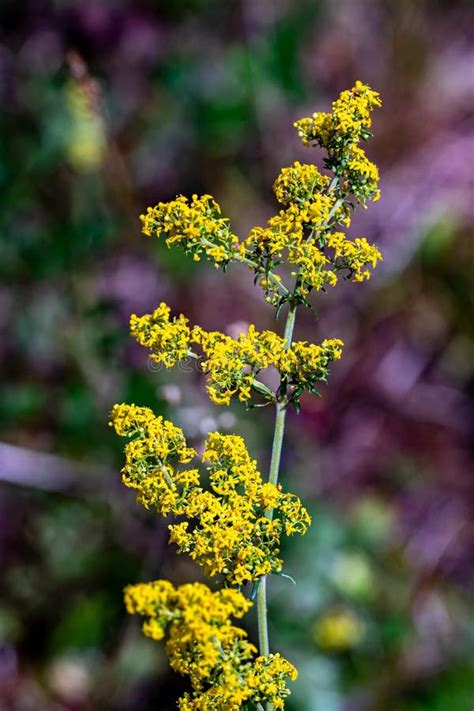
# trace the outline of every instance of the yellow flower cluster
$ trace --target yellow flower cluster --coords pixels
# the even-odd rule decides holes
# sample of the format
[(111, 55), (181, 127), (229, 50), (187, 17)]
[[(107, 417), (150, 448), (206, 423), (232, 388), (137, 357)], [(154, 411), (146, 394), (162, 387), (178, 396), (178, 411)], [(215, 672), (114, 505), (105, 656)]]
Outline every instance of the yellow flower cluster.
[(238, 241), (237, 237), (231, 232), (228, 219), (222, 217), (220, 207), (210, 195), (204, 195), (200, 197), (193, 195), (191, 200), (181, 195), (174, 200), (167, 203), (160, 202), (154, 207), (148, 207), (146, 214), (139, 216), (142, 223), (142, 232), (148, 236), (155, 235), (159, 237), (163, 236), (168, 247), (177, 244), (183, 248), (186, 253), (192, 254), (194, 260), (199, 261), (202, 255), (214, 262), (216, 266), (227, 263), (234, 255)]
[(192, 693), (187, 693), (177, 702), (181, 711), (239, 711), (245, 703), (272, 703), (275, 709), (284, 709), (284, 700), (290, 693), (285, 683), (288, 678), (295, 680), (297, 673), (293, 666), (278, 654), (256, 658), (256, 648), (248, 642), (246, 632), (232, 624), (231, 618), (242, 618), (252, 605), (238, 590), (224, 589), (214, 592), (202, 583), (185, 584), (177, 588), (167, 581), (161, 580), (150, 583), (128, 586), (125, 590), (125, 601), (128, 612), (146, 617), (143, 627), (144, 634), (156, 640), (160, 640), (167, 636), (166, 649), (172, 668), (177, 672), (190, 678)]
[(297, 387), (305, 383), (326, 379), (330, 361), (339, 359), (341, 355), (342, 340), (334, 339), (324, 341), (321, 346), (315, 345), (308, 346), (303, 342), (295, 342), (287, 349), (285, 339), (270, 331), (258, 332), (252, 324), (247, 332), (234, 339), (218, 332), (209, 333), (202, 337), (201, 346), (207, 358), (202, 364), (202, 369), (208, 373), (208, 390), (212, 401), (216, 404), (229, 404), (231, 397), (237, 393), (241, 402), (250, 399), (252, 383), (260, 371), (272, 366), (281, 374), (289, 377), (289, 385)]
[(342, 173), (342, 177), (345, 182), (350, 188), (351, 192), (361, 200), (371, 199), (376, 203), (380, 197), (380, 190), (378, 189), (379, 177), (379, 172), (377, 166), (367, 158), (365, 151), (361, 148), (357, 146), (353, 146), (350, 151), (347, 163)]
[(286, 205), (289, 203), (298, 203), (303, 204), (312, 199), (315, 193), (323, 190), (329, 186), (330, 180), (327, 176), (320, 173), (316, 165), (308, 164), (302, 164), (297, 161), (291, 166), (282, 169), (273, 186), (274, 192), (277, 199), (281, 204)]
[(251, 389), (255, 376), (262, 370), (274, 365), (276, 352), (283, 350), (284, 340), (272, 331), (257, 332), (254, 325), (250, 325), (247, 333), (239, 335), (236, 340), (218, 331), (207, 332), (198, 327), (193, 332), (197, 343), (202, 349), (205, 359), (201, 364), (202, 371), (208, 374), (208, 384), (207, 388), (210, 398), (214, 404), (223, 405), (229, 405), (232, 396), (237, 395), (243, 403), (251, 398)]
[(316, 144), (326, 149), (328, 156), (326, 163), (340, 178), (341, 182), (348, 194), (352, 194), (362, 204), (368, 199), (378, 200), (380, 196), (378, 185), (379, 176), (377, 168), (367, 157), (363, 149), (356, 145), (362, 140), (367, 140), (371, 135), (369, 131), (372, 122), (371, 113), (374, 108), (381, 106), (380, 95), (358, 80), (352, 89), (341, 93), (338, 99), (332, 103), (332, 113), (317, 112), (310, 118), (302, 118), (294, 124), (303, 143), (308, 146)]
[(287, 660), (277, 653), (258, 657), (255, 661), (253, 669), (249, 675), (248, 682), (249, 687), (257, 689), (256, 701), (261, 703), (268, 699), (272, 704), (274, 709), (284, 709), (284, 700), (290, 693), (286, 686), (286, 679), (296, 680), (298, 675), (297, 671), (293, 665)]
[(155, 416), (150, 408), (124, 404), (116, 405), (112, 409), (110, 423), (118, 435), (134, 438), (125, 446), (125, 465), (122, 470), (122, 480), (125, 485), (136, 490), (138, 500), (147, 508), (156, 507), (164, 517), (170, 513), (177, 514), (184, 511), (188, 493), (199, 485), (199, 474), (197, 470), (176, 471), (175, 464), (188, 464), (196, 455), (195, 449), (188, 447), (182, 430), (160, 416)]
[(170, 320), (171, 308), (162, 301), (152, 314), (147, 314), (140, 317), (133, 313), (130, 318), (130, 333), (141, 345), (153, 351), (151, 358), (155, 361), (169, 368), (174, 366), (181, 360), (187, 357), (190, 343), (191, 332), (188, 326), (188, 319), (181, 315)]
[[(347, 207), (334, 191), (328, 191), (329, 177), (320, 174), (316, 166), (296, 164), (282, 170), (274, 185), (276, 198), (287, 207), (269, 220), (266, 228), (254, 227), (240, 246), (240, 252), (255, 263), (259, 263), (261, 272), (266, 273), (276, 268), (284, 258), (296, 268), (290, 274), (299, 280), (299, 294), (305, 298), (311, 289), (320, 290), (337, 284), (340, 272), (349, 273), (356, 282), (370, 277), (369, 265), (375, 267), (381, 256), (377, 248), (368, 244), (364, 238), (352, 241), (344, 237), (344, 245), (340, 246), (340, 233), (332, 234), (331, 229), (338, 224), (350, 225), (350, 218)], [(342, 185), (357, 186), (358, 196), (375, 194), (378, 181), (378, 171), (359, 147), (355, 146), (350, 151), (350, 158), (341, 175)], [(260, 283), (267, 292), (272, 292), (272, 284), (264, 277)], [(340, 248), (333, 252), (331, 248), (335, 240)], [(277, 301), (281, 297), (277, 292), (272, 293)]]
[[(189, 349), (194, 345), (200, 348), (204, 356), (199, 366), (208, 376), (207, 388), (212, 402), (219, 405), (228, 405), (235, 394), (244, 402), (251, 398), (251, 390), (259, 372), (272, 366), (281, 374), (289, 377), (289, 384), (296, 388), (305, 383), (313, 383), (327, 379), (329, 362), (341, 358), (342, 341), (335, 339), (326, 340), (319, 346), (296, 342), (287, 350), (285, 340), (272, 331), (258, 332), (253, 325), (235, 339), (218, 331), (208, 332), (200, 327), (189, 328), (188, 321), (182, 314), (170, 320), (170, 308), (162, 302), (154, 313), (139, 317), (131, 315), (131, 332), (138, 342), (151, 350), (153, 359), (171, 368), (179, 359), (195, 353)], [(374, 260), (370, 245), (364, 241), (357, 244), (352, 253), (348, 247), (354, 243), (347, 241), (336, 245), (335, 253), (338, 257), (345, 258), (349, 267), (358, 275), (366, 259)]]
[[(170, 525), (171, 536), (170, 541), (177, 544), (180, 552), (186, 552), (203, 567), (208, 577), (224, 576), (229, 584), (239, 586), (251, 581), (256, 581), (263, 575), (281, 572), (282, 560), (278, 557), (281, 534), (291, 535), (295, 533), (305, 534), (310, 524), (310, 517), (295, 495), (281, 492), (281, 488), (268, 483), (264, 484), (255, 462), (250, 456), (241, 437), (214, 432), (208, 436), (202, 460), (207, 463), (211, 491), (196, 490), (190, 493), (185, 513), (188, 520), (181, 523)], [(271, 508), (276, 516), (271, 520), (265, 515)]]
[(302, 118), (294, 124), (303, 143), (309, 146), (315, 143), (327, 148), (334, 142), (336, 137), (344, 139), (346, 143), (354, 144), (366, 137), (366, 133), (371, 126), (371, 113), (374, 108), (381, 106), (380, 94), (358, 80), (353, 88), (342, 92), (337, 100), (332, 103), (332, 113), (326, 113), (320, 112), (313, 114), (312, 118)]
[(342, 357), (343, 342), (339, 339), (325, 339), (321, 345), (311, 344), (307, 342), (295, 342), (285, 354), (285, 360), (282, 365), (281, 373), (287, 377), (289, 383), (300, 391), (306, 389), (314, 393), (314, 384), (319, 381), (326, 381), (329, 363)]
[[(123, 482), (128, 486), (137, 490), (138, 499), (147, 508), (154, 506), (164, 515), (184, 516), (186, 520), (169, 526), (171, 534), (170, 541), (176, 543), (180, 552), (185, 552), (201, 566), (209, 577), (221, 576), (234, 586), (257, 580), (263, 575), (281, 572), (282, 562), (278, 556), (281, 535), (305, 534), (311, 520), (298, 497), (268, 483), (264, 484), (255, 462), (250, 456), (241, 437), (214, 432), (209, 434), (201, 461), (206, 462), (210, 490), (203, 490), (199, 469), (178, 470), (176, 464), (188, 464), (197, 452), (189, 448), (181, 430), (160, 416), (156, 417), (150, 409), (122, 404), (113, 408), (110, 421), (119, 435), (135, 438), (125, 446), (126, 463), (122, 471)], [(272, 508), (276, 511), (272, 521), (265, 514)]]
[(335, 196), (319, 193), (315, 193), (312, 197), (299, 204), (293, 203), (268, 220), (267, 228), (257, 227), (252, 228), (247, 237), (241, 244), (241, 252), (245, 252), (248, 256), (254, 257), (256, 251), (272, 256), (276, 256), (281, 259), (283, 251), (301, 243), (306, 240), (308, 234), (321, 232), (327, 229), (331, 213), (336, 208), (337, 212), (335, 220), (343, 219), (342, 208), (337, 209)]
[(310, 242), (303, 242), (292, 246), (288, 252), (288, 262), (296, 267), (291, 273), (292, 276), (300, 279), (302, 283), (301, 290), (304, 296), (308, 294), (311, 287), (317, 290), (323, 289), (326, 285), (335, 286), (338, 280), (338, 276), (336, 270), (332, 268), (332, 264), (328, 256), (317, 246)]
[[(230, 261), (242, 261), (255, 273), (257, 282), (264, 288), (266, 300), (278, 307), (288, 300), (288, 291), (276, 269), (285, 260), (295, 268), (290, 272), (297, 280), (294, 297), (305, 304), (310, 291), (336, 285), (341, 272), (356, 282), (370, 278), (369, 266), (375, 267), (380, 255), (376, 247), (368, 245), (365, 239), (347, 240), (337, 258), (327, 246), (331, 231), (338, 225), (350, 226), (350, 196), (363, 205), (369, 199), (376, 200), (380, 197), (378, 168), (368, 158), (358, 143), (370, 137), (371, 112), (382, 103), (379, 94), (358, 81), (352, 89), (342, 92), (329, 113), (315, 113), (312, 117), (299, 120), (294, 124), (304, 144), (322, 146), (327, 152), (325, 166), (335, 174), (332, 181), (314, 165), (297, 162), (282, 169), (273, 186), (276, 198), (285, 207), (269, 220), (266, 227), (254, 227), (242, 242), (231, 232), (228, 219), (222, 217), (219, 205), (208, 195), (187, 197), (180, 195), (174, 200), (151, 207), (141, 217), (143, 234), (164, 237), (168, 247), (178, 244), (197, 261), (203, 256), (225, 269)], [(186, 354), (186, 340), (190, 335), (184, 318), (174, 324), (174, 332), (164, 334), (174, 343), (174, 348), (167, 348), (167, 367)], [(163, 318), (162, 304), (159, 309), (144, 322), (136, 317), (132, 321), (132, 333), (138, 334), (144, 346), (152, 339)]]
[(301, 278), (302, 284), (302, 294), (308, 294), (308, 286), (317, 290), (323, 289), (326, 285), (335, 286), (338, 281), (338, 273), (342, 271), (348, 272), (353, 282), (359, 282), (370, 279), (371, 273), (368, 267), (375, 268), (383, 256), (375, 245), (371, 245), (365, 238), (348, 239), (341, 231), (327, 234), (325, 252), (310, 242), (306, 242), (293, 247), (288, 251), (288, 262), (298, 267), (297, 270), (292, 271), (292, 276)]
[(357, 238), (352, 241), (346, 238), (342, 232), (333, 233), (328, 236), (328, 247), (333, 250), (333, 263), (340, 266), (338, 268), (345, 268), (350, 270), (353, 282), (359, 282), (370, 279), (371, 273), (366, 267), (370, 265), (375, 268), (379, 260), (382, 260), (382, 256), (379, 250), (375, 246), (370, 244), (365, 238)]

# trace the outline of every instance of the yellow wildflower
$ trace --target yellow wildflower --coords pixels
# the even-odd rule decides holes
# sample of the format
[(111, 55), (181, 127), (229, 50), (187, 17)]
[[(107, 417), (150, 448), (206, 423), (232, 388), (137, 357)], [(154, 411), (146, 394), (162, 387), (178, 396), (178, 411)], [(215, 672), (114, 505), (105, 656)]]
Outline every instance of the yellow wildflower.
[(328, 236), (327, 245), (333, 252), (332, 261), (337, 269), (347, 269), (351, 275), (354, 282), (359, 282), (370, 279), (371, 273), (367, 267), (371, 265), (373, 269), (382, 258), (380, 251), (375, 246), (370, 244), (365, 238), (357, 238), (353, 240), (347, 239), (343, 233), (332, 233)]
[(363, 150), (357, 144), (362, 140), (370, 138), (371, 114), (374, 108), (382, 106), (379, 94), (358, 81), (352, 89), (341, 93), (338, 99), (332, 103), (332, 113), (315, 113), (312, 118), (301, 119), (294, 124), (303, 143), (308, 146), (315, 144), (324, 148), (327, 152), (326, 164), (340, 179), (346, 193), (351, 194), (362, 204), (369, 199), (376, 201), (381, 196), (378, 187), (378, 171), (375, 165), (368, 160)]
[(218, 267), (232, 259), (238, 247), (238, 239), (231, 231), (227, 219), (222, 217), (220, 207), (210, 195), (204, 195), (200, 197), (194, 194), (190, 200), (180, 194), (176, 199), (167, 203), (160, 202), (154, 207), (148, 207), (147, 213), (140, 216), (142, 224), (142, 232), (147, 236), (155, 235), (159, 237), (163, 236), (168, 247), (178, 244), (197, 261), (203, 254)]
[(282, 169), (273, 187), (277, 200), (284, 205), (295, 202), (304, 203), (311, 199), (316, 192), (319, 192), (328, 186), (330, 182), (328, 176), (321, 174), (316, 166), (311, 164), (302, 164), (297, 161), (292, 166)]
[[(172, 668), (189, 678), (191, 690), (178, 700), (180, 711), (238, 711), (244, 707), (267, 705), (284, 710), (288, 679), (296, 680), (296, 669), (277, 653), (258, 656), (245, 631), (233, 624), (232, 618), (241, 618), (253, 604), (240, 592), (240, 587), (252, 582), (259, 598), (259, 624), (265, 624), (265, 588), (260, 578), (282, 571), (281, 536), (304, 535), (312, 521), (299, 498), (275, 483), (286, 408), (292, 403), (297, 409), (304, 390), (317, 394), (316, 383), (327, 381), (330, 363), (341, 358), (343, 343), (338, 339), (325, 339), (320, 345), (292, 339), (296, 306), (308, 304), (309, 292), (336, 285), (340, 276), (359, 282), (368, 279), (382, 257), (378, 249), (363, 238), (349, 239), (341, 229), (350, 227), (350, 214), (356, 203), (379, 199), (378, 170), (358, 144), (369, 139), (372, 110), (381, 104), (379, 94), (358, 81), (352, 89), (341, 93), (329, 113), (318, 113), (294, 123), (304, 144), (321, 146), (325, 151), (324, 166), (333, 176), (323, 175), (316, 166), (297, 162), (281, 170), (272, 187), (282, 208), (262, 227), (254, 227), (240, 244), (211, 195), (180, 197), (150, 208), (141, 217), (143, 234), (163, 238), (168, 248), (177, 244), (196, 261), (204, 257), (225, 269), (231, 260), (246, 263), (265, 292), (265, 299), (279, 309), (288, 303), (290, 308), (284, 338), (271, 331), (257, 331), (254, 325), (236, 337), (190, 325), (184, 314), (172, 317), (170, 307), (162, 302), (152, 314), (130, 316), (130, 331), (138, 342), (150, 350), (152, 359), (170, 369), (182, 359), (193, 357), (206, 375), (209, 395), (213, 403), (229, 405), (233, 396), (248, 404), (254, 391), (278, 408), (270, 481), (265, 483), (241, 436), (210, 432), (196, 468), (188, 468), (198, 455), (187, 443), (182, 430), (144, 406), (114, 405), (110, 423), (120, 435), (128, 437), (122, 474), (124, 484), (136, 490), (138, 499), (146, 508), (154, 507), (164, 516), (173, 515), (169, 540), (201, 566), (209, 578), (218, 577), (225, 588), (214, 592), (200, 582), (176, 587), (166, 581), (130, 586), (124, 591), (127, 611), (144, 616), (143, 633), (155, 640), (164, 640)], [(356, 644), (363, 634), (363, 625), (349, 611), (334, 612), (315, 623), (314, 636), (319, 645), (336, 651)], [(269, 367), (277, 371), (281, 379), (275, 393), (256, 377)], [(287, 262), (295, 282), (287, 288), (279, 266)]]
[(154, 312), (140, 317), (133, 313), (130, 318), (130, 332), (142, 346), (152, 349), (151, 359), (170, 368), (188, 355), (190, 340), (190, 330), (187, 325), (188, 321), (182, 314), (170, 320), (170, 307), (162, 302)]
[(193, 692), (184, 694), (178, 702), (181, 711), (197, 710), (214, 711), (239, 711), (244, 703), (272, 703), (276, 709), (283, 708), (285, 699), (290, 693), (286, 685), (286, 679), (295, 680), (297, 673), (292, 664), (278, 654), (256, 657), (256, 648), (248, 642), (246, 632), (233, 624), (231, 618), (241, 618), (253, 604), (238, 590), (224, 589), (214, 592), (201, 583), (186, 584), (176, 588), (167, 581), (160, 580), (151, 583), (128, 586), (125, 590), (125, 603), (129, 614), (139, 614), (147, 618), (143, 625), (144, 633), (156, 640), (167, 637), (166, 648), (171, 667), (180, 674), (189, 677)]
[(165, 516), (172, 512), (176, 514), (182, 509), (183, 502), (189, 491), (196, 489), (199, 482), (199, 473), (195, 470), (175, 473), (175, 465), (189, 463), (196, 454), (194, 449), (188, 447), (182, 430), (160, 416), (156, 417), (150, 408), (123, 404), (115, 405), (112, 411), (110, 424), (114, 427), (118, 435), (136, 437), (125, 446), (126, 463), (122, 470), (122, 480), (126, 486), (136, 489), (138, 499), (146, 508), (154, 506)]
[[(304, 534), (310, 524), (310, 518), (297, 496), (282, 493), (281, 488), (263, 482), (255, 462), (250, 456), (241, 437), (213, 432), (208, 437), (202, 459), (208, 463), (208, 474), (211, 491), (204, 492), (198, 488), (190, 493), (184, 515), (193, 522), (191, 529), (187, 522), (170, 525), (170, 542), (174, 542), (181, 552), (186, 552), (203, 567), (209, 577), (224, 576), (230, 584), (239, 585), (258, 580), (262, 575), (281, 571), (282, 561), (278, 556), (282, 529), (289, 535), (295, 533)], [(270, 509), (274, 509), (275, 519), (271, 522), (264, 514)]]
[[(327, 379), (329, 361), (340, 358), (340, 350), (321, 346), (305, 347), (304, 343), (296, 342), (287, 350), (284, 339), (272, 331), (258, 332), (253, 324), (235, 339), (218, 331), (207, 332), (200, 327), (189, 328), (187, 319), (181, 314), (169, 321), (169, 307), (162, 303), (154, 314), (132, 317), (132, 333), (140, 343), (151, 349), (153, 358), (167, 367), (173, 366), (180, 357), (190, 353), (193, 346), (199, 346), (205, 358), (199, 361), (199, 366), (207, 375), (209, 396), (214, 404), (227, 405), (236, 394), (243, 403), (251, 398), (254, 381), (260, 371), (273, 367), (282, 374), (291, 378), (291, 384), (297, 386)], [(305, 243), (291, 253), (295, 263), (301, 265), (302, 275), (312, 287), (321, 288), (326, 284), (333, 284), (337, 278), (334, 269), (324, 268), (333, 263), (316, 248)], [(369, 260), (372, 264), (380, 254), (364, 240), (340, 243), (333, 234), (331, 244), (339, 261), (338, 268), (347, 267), (353, 274), (354, 280), (367, 277), (363, 269)], [(311, 255), (315, 263), (311, 265)], [(157, 311), (161, 315), (156, 318)]]
[(336, 138), (343, 138), (345, 142), (356, 143), (364, 137), (364, 132), (371, 128), (371, 113), (374, 108), (381, 106), (380, 95), (358, 80), (353, 88), (342, 92), (339, 97), (332, 105), (332, 113), (315, 113), (312, 118), (305, 118), (298, 121), (294, 124), (303, 143), (310, 146), (314, 142), (327, 148)]
[[(281, 571), (282, 563), (279, 554), (281, 534), (304, 534), (310, 523), (309, 516), (297, 496), (281, 492), (281, 488), (263, 482), (255, 461), (251, 458), (242, 437), (214, 432), (208, 436), (202, 458), (207, 465), (207, 474), (210, 490), (204, 491), (199, 469), (179, 469), (179, 463), (187, 464), (197, 453), (188, 447), (182, 431), (147, 408), (117, 404), (112, 411), (112, 423), (120, 435), (136, 437), (125, 446), (126, 463), (122, 470), (123, 483), (136, 490), (138, 499), (146, 508), (155, 507), (165, 516), (170, 513), (185, 519), (169, 525), (170, 541), (204, 568), (209, 577), (219, 576), (235, 586), (258, 580), (263, 575)], [(271, 509), (275, 509), (275, 518), (271, 522), (264, 514)]]

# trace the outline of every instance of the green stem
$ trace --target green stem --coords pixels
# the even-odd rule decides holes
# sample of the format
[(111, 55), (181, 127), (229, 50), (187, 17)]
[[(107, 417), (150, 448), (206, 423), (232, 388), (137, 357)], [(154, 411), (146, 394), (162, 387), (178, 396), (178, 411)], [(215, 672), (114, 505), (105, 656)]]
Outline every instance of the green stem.
[[(234, 255), (234, 258), (238, 261), (249, 266), (255, 270), (258, 270), (259, 266), (256, 262), (248, 258), (243, 256), (237, 251)], [(279, 279), (271, 272), (269, 272), (268, 277), (283, 294), (285, 295), (289, 294), (289, 291)], [(201, 238), (201, 242), (206, 246), (211, 247), (215, 247), (212, 243), (204, 238)]]
[[(278, 482), (279, 471), (287, 408), (286, 393), (282, 393), (282, 398), (276, 405), (276, 414), (271, 459), (269, 475), (269, 482), (276, 486)], [(267, 598), (266, 594), (267, 584), (266, 575), (260, 579), (257, 594), (257, 607), (258, 621), (259, 643), (260, 654), (263, 656), (268, 656), (270, 652), (269, 641), (267, 611)], [(290, 306), (286, 321), (284, 335), (285, 341), (285, 349), (288, 350), (291, 346), (296, 314), (296, 304), (290, 302)], [(266, 517), (272, 520), (273, 516), (273, 508), (266, 512)], [(272, 711), (273, 705), (267, 702), (266, 707), (266, 711)]]
[(268, 630), (267, 613), (266, 590), (266, 576), (262, 576), (259, 582), (259, 586), (257, 592), (257, 606), (258, 624), (259, 646), (259, 651), (261, 656), (268, 656), (269, 652), (269, 639)]
[[(288, 295), (290, 292), (280, 280), (274, 273), (270, 271), (267, 276), (284, 295)], [(241, 255), (236, 255), (235, 259), (240, 262), (247, 265), (255, 270), (259, 270), (259, 265), (254, 261), (245, 257), (239, 256)]]
[(165, 465), (161, 465), (161, 471), (166, 482), (171, 489), (175, 489), (176, 485), (172, 478), (168, 472)]

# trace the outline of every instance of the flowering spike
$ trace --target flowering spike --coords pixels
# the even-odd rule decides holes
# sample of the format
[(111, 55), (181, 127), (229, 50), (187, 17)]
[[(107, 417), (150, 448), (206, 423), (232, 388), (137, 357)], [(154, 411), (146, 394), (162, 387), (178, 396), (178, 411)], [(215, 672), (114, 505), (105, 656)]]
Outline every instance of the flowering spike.
[[(169, 369), (188, 357), (196, 358), (207, 379), (207, 390), (214, 405), (229, 405), (234, 396), (249, 407), (273, 403), (277, 407), (269, 479), (265, 483), (241, 436), (211, 432), (208, 436), (199, 462), (196, 451), (188, 445), (182, 430), (148, 408), (122, 404), (113, 407), (110, 423), (119, 435), (127, 437), (123, 484), (136, 490), (140, 503), (174, 519), (169, 526), (170, 541), (200, 565), (208, 577), (219, 579), (223, 587), (214, 592), (200, 582), (175, 587), (166, 580), (126, 587), (125, 600), (128, 613), (144, 615), (143, 633), (156, 640), (166, 639), (166, 648), (172, 668), (189, 678), (192, 690), (177, 701), (180, 711), (237, 711), (245, 707), (283, 709), (289, 692), (286, 681), (296, 679), (296, 669), (279, 654), (270, 654), (267, 625), (266, 575), (283, 574), (280, 547), (282, 535), (304, 534), (312, 521), (297, 495), (283, 491), (278, 478), (286, 412), (291, 403), (299, 413), (303, 392), (319, 396), (316, 384), (327, 381), (330, 363), (341, 358), (343, 343), (339, 338), (324, 339), (320, 345), (292, 339), (298, 305), (314, 308), (309, 301), (310, 292), (336, 286), (341, 277), (357, 282), (366, 281), (383, 256), (365, 237), (348, 238), (346, 233), (354, 207), (379, 198), (378, 170), (358, 144), (370, 137), (372, 110), (381, 105), (379, 94), (358, 81), (351, 90), (342, 92), (329, 113), (317, 113), (294, 123), (303, 144), (321, 146), (326, 154), (324, 165), (330, 174), (321, 173), (315, 165), (298, 163), (282, 169), (274, 183), (274, 193), (282, 208), (262, 227), (254, 227), (240, 244), (211, 195), (177, 198), (150, 208), (141, 217), (143, 234), (163, 238), (168, 247), (178, 245), (198, 262), (203, 256), (225, 271), (230, 262), (242, 262), (254, 272), (254, 284), (259, 284), (278, 315), (288, 305), (284, 335), (268, 330), (259, 332), (253, 325), (235, 338), (218, 331), (208, 332), (198, 326), (191, 327), (183, 314), (172, 317), (169, 306), (163, 302), (150, 314), (130, 316), (130, 334), (151, 352), (151, 359)], [(250, 600), (257, 599), (260, 657), (244, 630), (234, 625), (231, 618), (241, 618), (253, 605), (240, 589), (248, 583)], [(279, 384), (274, 392), (257, 378), (270, 367), (279, 374)], [(317, 631), (321, 645), (328, 630)], [(255, 394), (265, 402), (252, 403)]]

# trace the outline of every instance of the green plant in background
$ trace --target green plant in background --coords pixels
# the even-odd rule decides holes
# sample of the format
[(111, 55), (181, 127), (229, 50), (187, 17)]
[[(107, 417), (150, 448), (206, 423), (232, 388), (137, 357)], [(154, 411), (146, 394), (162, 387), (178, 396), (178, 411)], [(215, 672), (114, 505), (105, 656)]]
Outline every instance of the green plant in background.
[[(275, 195), (283, 208), (262, 227), (253, 228), (246, 239), (239, 242), (211, 196), (182, 197), (150, 208), (141, 219), (145, 235), (163, 237), (169, 247), (177, 245), (198, 262), (203, 256), (225, 270), (232, 261), (248, 265), (277, 316), (283, 307), (288, 308), (283, 337), (271, 331), (258, 332), (253, 326), (236, 338), (190, 325), (185, 315), (173, 316), (164, 302), (151, 314), (131, 317), (131, 333), (156, 361), (169, 369), (190, 356), (207, 376), (207, 388), (212, 403), (227, 406), (235, 395), (249, 407), (274, 404), (276, 416), (269, 477), (265, 483), (241, 436), (209, 433), (201, 457), (187, 442), (181, 429), (146, 407), (123, 404), (114, 406), (110, 421), (119, 435), (131, 438), (125, 449), (126, 461), (122, 474), (125, 485), (136, 489), (139, 502), (174, 519), (169, 526), (171, 542), (198, 563), (217, 587), (215, 591), (200, 582), (175, 587), (165, 580), (129, 586), (125, 592), (127, 611), (145, 616), (143, 632), (157, 641), (167, 637), (166, 648), (172, 668), (189, 678), (191, 690), (178, 701), (181, 711), (253, 708), (282, 709), (289, 692), (286, 682), (297, 677), (296, 669), (278, 653), (270, 653), (267, 620), (266, 588), (268, 575), (282, 573), (283, 562), (279, 556), (282, 535), (305, 534), (311, 522), (308, 514), (296, 494), (284, 492), (278, 481), (285, 420), (289, 404), (298, 409), (304, 391), (317, 394), (316, 384), (327, 380), (330, 362), (341, 358), (343, 343), (338, 339), (326, 339), (319, 345), (292, 339), (298, 306), (311, 308), (309, 294), (335, 285), (341, 277), (358, 283), (368, 278), (382, 255), (364, 238), (349, 239), (342, 230), (349, 227), (353, 208), (379, 198), (377, 169), (358, 144), (370, 138), (371, 111), (381, 104), (378, 94), (359, 82), (334, 102), (331, 113), (317, 113), (294, 124), (304, 144), (321, 146), (326, 152), (325, 165), (331, 175), (320, 173), (316, 166), (297, 163), (283, 169), (274, 184)], [(248, 641), (246, 632), (233, 624), (232, 618), (242, 618), (257, 598), (259, 649)], [(260, 379), (270, 367), (279, 373), (279, 386), (274, 390)]]

